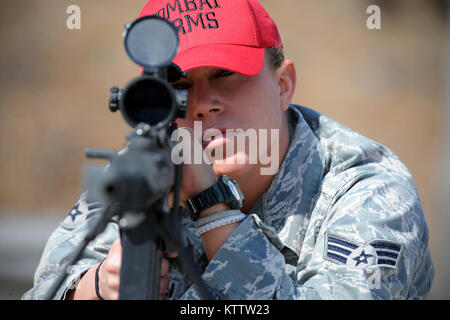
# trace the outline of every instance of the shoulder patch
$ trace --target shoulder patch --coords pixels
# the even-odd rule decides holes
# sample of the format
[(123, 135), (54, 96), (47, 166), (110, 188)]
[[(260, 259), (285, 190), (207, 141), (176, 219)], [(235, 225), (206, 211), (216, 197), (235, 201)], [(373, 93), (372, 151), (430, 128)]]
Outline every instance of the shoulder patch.
[(388, 240), (384, 240), (376, 239), (364, 244), (351, 240), (335, 234), (327, 233), (326, 238), (324, 252), (324, 259), (340, 264), (358, 268), (363, 268), (374, 265), (392, 268), (396, 268), (403, 248), (402, 244)]
[(101, 203), (97, 202), (90, 203), (86, 203), (83, 199), (80, 199), (72, 209), (70, 210), (68, 215), (62, 223), (63, 226), (67, 228), (73, 228), (77, 226), (97, 213), (101, 211), (102, 207)]

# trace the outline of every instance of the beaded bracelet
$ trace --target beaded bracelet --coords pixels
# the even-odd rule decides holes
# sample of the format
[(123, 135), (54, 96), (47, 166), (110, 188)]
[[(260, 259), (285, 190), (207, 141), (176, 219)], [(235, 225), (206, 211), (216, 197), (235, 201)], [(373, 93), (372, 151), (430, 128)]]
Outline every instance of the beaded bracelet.
[(236, 214), (219, 219), (213, 221), (206, 224), (201, 227), (197, 228), (196, 234), (199, 236), (207, 232), (217, 228), (220, 227), (236, 222), (243, 221), (246, 217), (246, 215), (242, 213), (238, 213), (240, 214)]
[(198, 228), (202, 227), (202, 226), (219, 219), (237, 214), (239, 214), (242, 212), (238, 209), (233, 209), (235, 210), (230, 210), (220, 211), (204, 217), (199, 219), (195, 222), (195, 227)]

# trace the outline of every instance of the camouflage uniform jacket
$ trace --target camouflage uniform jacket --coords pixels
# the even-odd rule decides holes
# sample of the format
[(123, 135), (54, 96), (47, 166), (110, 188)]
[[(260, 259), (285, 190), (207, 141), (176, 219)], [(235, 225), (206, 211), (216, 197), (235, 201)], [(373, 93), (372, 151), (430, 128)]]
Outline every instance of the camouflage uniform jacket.
[[(195, 233), (195, 226), (186, 214), (182, 219), (191, 255), (202, 271), (202, 277), (208, 287), (224, 299), (411, 299), (424, 298), (430, 289), (434, 275), (434, 269), (428, 245), (428, 230), (417, 190), (411, 175), (395, 154), (385, 147), (314, 111), (301, 106), (292, 105), (289, 111), (295, 130), (286, 156), (270, 187), (257, 202), (246, 218), (227, 240), (208, 264), (201, 240)], [(69, 215), (54, 232), (48, 241), (35, 275), (35, 286), (22, 297), (28, 299), (41, 299), (54, 279), (55, 273), (71, 253), (98, 210), (98, 206), (86, 203), (84, 194)], [(105, 258), (113, 241), (119, 236), (117, 223), (112, 221), (104, 232), (92, 242), (76, 265), (71, 267), (66, 281), (57, 294), (57, 298), (64, 298), (67, 291), (87, 269)], [(199, 299), (196, 287), (182, 271), (179, 260), (171, 261), (168, 299)]]

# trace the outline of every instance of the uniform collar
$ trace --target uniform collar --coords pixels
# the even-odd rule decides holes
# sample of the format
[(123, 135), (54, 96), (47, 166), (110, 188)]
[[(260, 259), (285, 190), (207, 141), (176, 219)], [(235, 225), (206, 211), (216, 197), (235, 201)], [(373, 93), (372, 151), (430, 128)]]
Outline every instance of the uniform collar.
[(290, 121), (296, 122), (294, 135), (291, 140), (287, 153), (270, 187), (255, 204), (250, 212), (258, 214), (262, 220), (276, 230), (281, 241), (298, 256), (300, 251), (313, 206), (318, 196), (324, 169), (323, 153), (318, 139), (305, 119), (301, 111), (303, 107), (291, 105), (290, 110)]

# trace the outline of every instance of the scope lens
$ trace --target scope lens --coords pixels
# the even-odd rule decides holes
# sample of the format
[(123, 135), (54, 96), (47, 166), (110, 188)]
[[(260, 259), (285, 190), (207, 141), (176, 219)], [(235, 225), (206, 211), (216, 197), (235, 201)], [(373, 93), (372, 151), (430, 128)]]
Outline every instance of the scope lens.
[(128, 29), (124, 40), (125, 48), (130, 58), (136, 63), (146, 69), (156, 69), (162, 67), (168, 66), (177, 53), (179, 46), (179, 40), (177, 32), (173, 24), (170, 22), (157, 16), (145, 16), (134, 21)]
[(141, 78), (129, 85), (125, 91), (122, 100), (121, 107), (124, 117), (127, 121), (133, 127), (142, 122), (146, 123), (153, 126), (162, 122), (166, 123), (171, 121), (170, 118), (174, 111), (173, 100), (168, 87), (162, 82), (155, 78)]

